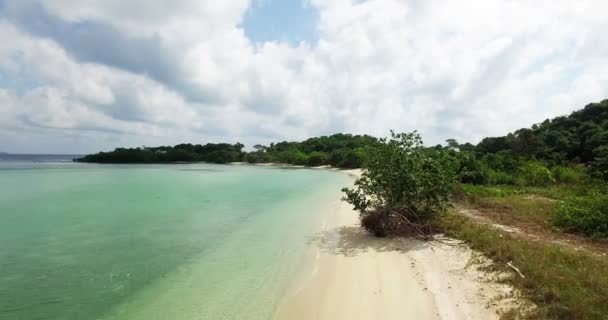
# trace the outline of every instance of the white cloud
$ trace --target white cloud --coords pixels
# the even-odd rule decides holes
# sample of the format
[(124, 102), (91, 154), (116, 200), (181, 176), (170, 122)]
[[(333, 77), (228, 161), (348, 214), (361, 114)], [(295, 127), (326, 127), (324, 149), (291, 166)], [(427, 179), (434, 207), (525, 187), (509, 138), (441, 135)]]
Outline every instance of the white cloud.
[[(475, 141), (487, 135), (499, 135), (581, 107), (586, 103), (608, 98), (608, 42), (603, 40), (608, 21), (604, 17), (608, 4), (602, 1), (530, 1), (310, 0), (310, 4), (319, 11), (318, 41), (313, 44), (303, 42), (295, 47), (279, 42), (251, 43), (239, 25), (251, 1), (82, 1), (50, 0), (40, 2), (47, 13), (71, 26), (89, 21), (109, 26), (131, 39), (149, 39), (164, 53), (147, 66), (132, 68), (93, 59), (84, 60), (62, 45), (64, 39), (27, 33), (7, 19), (0, 24), (0, 73), (30, 85), (5, 86), (0, 92), (0, 114), (7, 115), (1, 125), (23, 135), (38, 130), (50, 130), (49, 138), (61, 131), (61, 137), (53, 147), (61, 148), (64, 137), (83, 137), (82, 130), (103, 132), (105, 140), (97, 141), (94, 148), (106, 148), (122, 144), (135, 145), (210, 140), (242, 141), (249, 144), (281, 139), (298, 139), (340, 131), (385, 135), (390, 128), (405, 131), (420, 129), (429, 143), (436, 143), (450, 137)], [(28, 12), (31, 1), (6, 1), (7, 12)], [(146, 72), (157, 67), (157, 60), (171, 67), (171, 77), (158, 77)], [(120, 56), (121, 48), (107, 42), (107, 47)], [(135, 51), (144, 58), (152, 52)], [(198, 93), (201, 99), (192, 99), (192, 92)]]

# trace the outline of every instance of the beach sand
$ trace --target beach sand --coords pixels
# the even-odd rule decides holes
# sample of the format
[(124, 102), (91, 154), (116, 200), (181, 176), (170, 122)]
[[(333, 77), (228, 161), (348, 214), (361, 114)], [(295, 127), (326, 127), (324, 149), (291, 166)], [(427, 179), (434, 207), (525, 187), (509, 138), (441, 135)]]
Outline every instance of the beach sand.
[[(358, 215), (347, 203), (337, 200), (329, 205), (316, 233), (310, 241), (310, 256), (304, 270), (280, 303), (274, 318), (278, 320), (310, 320), (425, 319), (499, 319), (498, 313), (509, 308), (513, 300), (504, 296), (512, 296), (510, 287), (490, 281), (488, 275), (480, 272), (473, 261), (482, 258), (464, 246), (457, 246), (436, 242), (426, 242), (396, 238), (390, 239), (375, 238), (365, 233), (359, 226)], [(355, 177), (361, 171), (346, 171)]]

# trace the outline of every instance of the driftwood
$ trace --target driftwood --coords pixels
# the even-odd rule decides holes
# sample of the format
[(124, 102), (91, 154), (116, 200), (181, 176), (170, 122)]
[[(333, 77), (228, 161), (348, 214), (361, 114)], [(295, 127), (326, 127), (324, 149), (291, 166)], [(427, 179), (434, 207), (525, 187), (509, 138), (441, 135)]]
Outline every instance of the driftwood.
[(517, 272), (522, 279), (525, 278), (525, 277), (519, 269), (520, 268), (515, 267), (510, 260), (507, 264), (507, 266), (508, 266), (512, 269)]

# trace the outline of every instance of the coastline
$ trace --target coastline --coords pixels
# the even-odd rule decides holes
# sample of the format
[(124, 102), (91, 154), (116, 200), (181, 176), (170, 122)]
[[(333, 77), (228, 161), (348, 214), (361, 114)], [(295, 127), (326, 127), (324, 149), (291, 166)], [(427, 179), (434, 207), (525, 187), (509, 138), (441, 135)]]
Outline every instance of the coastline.
[[(300, 275), (295, 278), (292, 285), (278, 305), (273, 319), (281, 320), (400, 319), (405, 317), (413, 319), (499, 319), (499, 314), (515, 306), (512, 288), (493, 281), (488, 274), (478, 271), (474, 264), (488, 262), (466, 247), (434, 242), (426, 242), (408, 239), (375, 238), (365, 233), (359, 226), (358, 215), (347, 203), (337, 199), (328, 205), (310, 242), (310, 250)], [(354, 178), (358, 177), (362, 171), (356, 170), (339, 170)]]

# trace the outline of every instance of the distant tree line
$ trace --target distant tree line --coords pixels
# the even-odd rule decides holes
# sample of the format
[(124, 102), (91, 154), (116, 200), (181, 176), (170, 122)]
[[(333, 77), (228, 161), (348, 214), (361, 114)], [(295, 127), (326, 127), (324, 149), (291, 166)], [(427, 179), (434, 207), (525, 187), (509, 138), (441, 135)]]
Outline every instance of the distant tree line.
[(329, 165), (340, 168), (359, 168), (365, 166), (365, 148), (378, 143), (378, 139), (367, 135), (335, 134), (334, 135), (311, 138), (301, 142), (286, 142), (272, 143), (268, 146), (254, 145), (254, 151), (247, 153), (242, 150), (244, 145), (237, 143), (232, 145), (224, 143), (214, 144), (210, 143), (204, 145), (180, 144), (173, 147), (165, 146), (158, 147), (118, 148), (110, 152), (100, 152), (74, 160), (79, 162), (108, 163), (159, 163), (182, 162), (198, 162), (223, 163), (238, 162), (259, 163), (279, 163), (309, 166), (320, 166)]
[(267, 163), (271, 162), (310, 166), (321, 166), (328, 165), (340, 168), (357, 168), (364, 167), (366, 162), (366, 156), (365, 149), (378, 143), (378, 139), (368, 135), (334, 134), (335, 135), (311, 138), (301, 142), (286, 142), (272, 143), (268, 146), (258, 145), (254, 146), (255, 151), (248, 153), (245, 160), (250, 163)]
[(242, 161), (246, 154), (242, 150), (245, 145), (238, 143), (234, 144), (220, 143), (217, 144), (209, 143), (204, 145), (196, 144), (180, 144), (172, 147), (168, 146), (152, 147), (126, 148), (118, 148), (110, 152), (102, 152), (95, 154), (85, 156), (74, 160), (78, 162), (107, 163), (159, 163), (182, 162), (197, 162), (226, 163)]
[[(608, 180), (608, 99), (599, 103), (592, 103), (568, 116), (561, 116), (531, 127), (518, 130), (505, 136), (484, 138), (477, 146), (470, 143), (459, 144), (455, 139), (448, 139), (445, 146), (439, 145), (432, 148), (448, 150), (458, 161), (460, 182), (480, 184), (546, 184), (554, 182), (571, 182), (588, 174), (594, 177)], [(340, 168), (353, 168), (366, 167), (367, 157), (366, 149), (373, 148), (380, 142), (377, 138), (367, 135), (338, 134), (311, 138), (301, 142), (284, 142), (272, 143), (268, 146), (255, 145), (252, 152), (243, 152), (243, 144), (209, 143), (204, 145), (182, 144), (173, 147), (163, 146), (159, 147), (119, 148), (111, 152), (101, 152), (75, 160), (83, 162), (120, 163), (204, 162), (219, 163), (238, 162), (242, 161), (250, 163), (280, 163), (309, 166), (319, 166), (328, 165)]]

